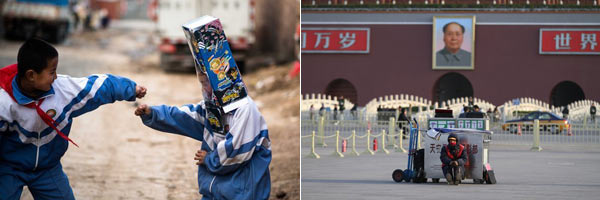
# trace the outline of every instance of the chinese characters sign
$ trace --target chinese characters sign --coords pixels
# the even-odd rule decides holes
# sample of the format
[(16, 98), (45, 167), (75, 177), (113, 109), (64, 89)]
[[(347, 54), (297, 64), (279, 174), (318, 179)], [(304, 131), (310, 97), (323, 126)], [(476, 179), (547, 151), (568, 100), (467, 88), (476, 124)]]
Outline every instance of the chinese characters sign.
[(450, 118), (446, 119), (442, 118), (432, 118), (428, 120), (429, 126), (429, 128), (462, 128), (469, 129), (486, 130), (488, 126), (487, 122), (483, 119), (479, 118), (466, 119), (462, 118), (456, 119)]
[(453, 119), (430, 119), (429, 122), (429, 128), (456, 128), (455, 123), (457, 122)]
[[(441, 146), (442, 148), (443, 144), (430, 143), (429, 146), (429, 150), (428, 150), (430, 154), (437, 154), (442, 153), (441, 150)], [(466, 147), (466, 150), (468, 155), (477, 154), (479, 151), (478, 145), (476, 144), (461, 144)]]
[(540, 29), (540, 44), (539, 53), (542, 54), (600, 54), (600, 46), (598, 46), (598, 41), (600, 38), (600, 29)]
[(301, 49), (302, 53), (369, 53), (370, 32), (370, 28), (302, 28), (301, 39)]
[(485, 121), (484, 119), (459, 119), (457, 120), (458, 128), (474, 129), (481, 130), (486, 130)]

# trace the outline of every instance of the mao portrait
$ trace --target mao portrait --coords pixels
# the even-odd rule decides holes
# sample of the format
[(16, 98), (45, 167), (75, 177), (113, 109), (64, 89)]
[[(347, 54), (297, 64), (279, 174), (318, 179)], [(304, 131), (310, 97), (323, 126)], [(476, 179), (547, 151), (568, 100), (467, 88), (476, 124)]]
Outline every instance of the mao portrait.
[(465, 69), (470, 70), (474, 69), (474, 43), (475, 31), (474, 27), (475, 21), (475, 16), (457, 17), (435, 16), (433, 24), (433, 69), (451, 70), (456, 69)]

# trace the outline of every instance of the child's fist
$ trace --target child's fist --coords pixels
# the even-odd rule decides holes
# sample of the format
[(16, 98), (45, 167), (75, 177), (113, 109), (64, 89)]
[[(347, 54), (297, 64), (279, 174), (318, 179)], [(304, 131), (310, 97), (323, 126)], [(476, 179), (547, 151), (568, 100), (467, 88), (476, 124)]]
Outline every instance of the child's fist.
[(136, 85), (136, 97), (139, 98), (143, 98), (146, 94), (147, 89), (143, 86)]
[(199, 161), (195, 164), (199, 165), (203, 164), (205, 156), (206, 156), (207, 152), (203, 150), (198, 150), (196, 154), (195, 155), (194, 160), (198, 160)]
[(151, 110), (149, 106), (148, 108), (148, 105), (144, 104), (140, 105), (136, 108), (136, 109), (134, 113), (136, 116), (147, 115), (151, 114)]

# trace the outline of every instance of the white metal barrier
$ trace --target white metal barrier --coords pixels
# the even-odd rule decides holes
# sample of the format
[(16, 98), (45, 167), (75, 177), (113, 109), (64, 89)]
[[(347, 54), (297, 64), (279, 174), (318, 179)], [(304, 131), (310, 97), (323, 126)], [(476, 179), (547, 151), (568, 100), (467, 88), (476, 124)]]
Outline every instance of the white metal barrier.
[[(303, 120), (301, 127), (302, 139), (302, 146), (310, 146), (310, 152), (307, 157), (319, 158), (323, 151), (329, 151), (338, 157), (342, 157), (346, 154), (357, 156), (367, 154), (383, 153), (388, 154), (392, 151), (406, 153), (408, 144), (404, 141), (404, 131), (398, 128), (398, 124), (393, 117), (386, 121), (374, 121), (376, 122), (353, 120), (326, 120), (324, 116), (317, 120)], [(365, 150), (359, 154), (359, 149)], [(402, 121), (403, 127), (407, 126)], [(346, 147), (342, 146), (345, 142)], [(333, 146), (333, 150), (329, 149)]]
[[(301, 126), (302, 147), (310, 147), (310, 152), (308, 156), (314, 158), (320, 158), (319, 154), (328, 153), (332, 153), (339, 157), (343, 157), (348, 154), (356, 156), (367, 154), (383, 153), (389, 154), (391, 150), (397, 152), (407, 152), (408, 145), (406, 141), (404, 130), (399, 128), (399, 124), (393, 116), (386, 121), (380, 120), (332, 120), (321, 117), (315, 120), (303, 119)], [(526, 145), (531, 146), (533, 150), (541, 151), (543, 145), (565, 145), (600, 144), (600, 123), (579, 123), (571, 124), (569, 129), (563, 131), (558, 133), (545, 129), (539, 125), (539, 121), (535, 121), (533, 130), (525, 130), (523, 126), (517, 133), (512, 133), (507, 130), (502, 130), (501, 126), (501, 122), (490, 123), (490, 129), (493, 133), (492, 138), (493, 144), (503, 144)], [(420, 127), (426, 127), (427, 118), (423, 121), (419, 120)], [(365, 119), (376, 119), (376, 117), (368, 117)], [(404, 127), (408, 126), (406, 122), (402, 122)], [(421, 139), (417, 145), (421, 148)], [(424, 136), (419, 132), (419, 139)], [(359, 149), (365, 149), (361, 153)]]
[(493, 126), (492, 131), (494, 144), (509, 144), (526, 145), (531, 144), (538, 138), (541, 145), (572, 145), (595, 144), (600, 144), (600, 123), (571, 123), (569, 129), (562, 131), (557, 134), (550, 130), (538, 125), (537, 130), (534, 123), (534, 128), (530, 130), (527, 130), (523, 127), (519, 127), (519, 131), (516, 133), (512, 133), (508, 130), (502, 130), (500, 126)]

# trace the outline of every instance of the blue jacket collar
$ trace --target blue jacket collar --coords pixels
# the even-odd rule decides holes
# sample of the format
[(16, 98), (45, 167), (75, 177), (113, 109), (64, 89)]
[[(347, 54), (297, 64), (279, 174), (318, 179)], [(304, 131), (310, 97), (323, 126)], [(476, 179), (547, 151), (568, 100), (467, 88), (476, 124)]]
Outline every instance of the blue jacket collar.
[[(35, 101), (35, 100), (28, 97), (21, 92), (20, 89), (17, 84), (17, 79), (16, 75), (13, 79), (12, 84), (13, 95), (18, 104), (23, 105), (25, 105)], [(52, 86), (51, 89), (40, 96), (37, 100), (49, 97), (50, 96), (54, 95), (54, 91)]]

